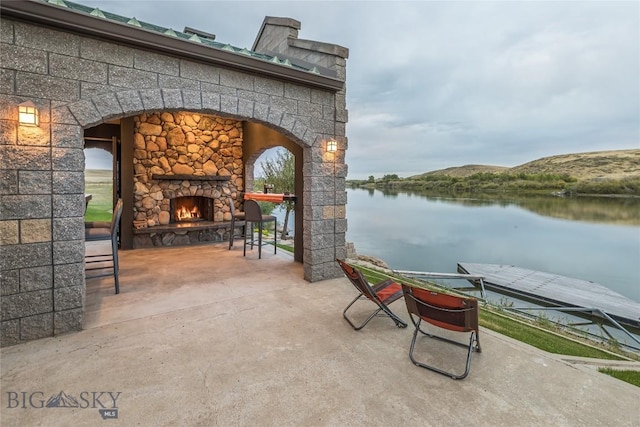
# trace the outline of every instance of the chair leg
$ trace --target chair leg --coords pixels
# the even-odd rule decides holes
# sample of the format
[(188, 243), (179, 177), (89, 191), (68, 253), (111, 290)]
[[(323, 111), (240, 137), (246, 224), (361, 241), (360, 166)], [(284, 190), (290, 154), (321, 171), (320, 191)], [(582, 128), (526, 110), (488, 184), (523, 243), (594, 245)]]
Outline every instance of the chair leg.
[(384, 306), (380, 308), (393, 320), (398, 328), (405, 328), (409, 325), (401, 319), (392, 312), (391, 311), (388, 307)]
[(114, 270), (114, 276), (115, 290), (115, 294), (120, 294), (119, 283), (118, 271), (116, 270)]
[(356, 331), (362, 329), (372, 319), (382, 311), (394, 321), (397, 327), (402, 328), (408, 327), (406, 323), (400, 319), (393, 313), (388, 309), (383, 306), (379, 306), (379, 308), (372, 313), (361, 325), (357, 326), (347, 317), (346, 313), (355, 302), (364, 297), (365, 296), (361, 293), (343, 310), (343, 316), (347, 321)]
[(263, 223), (262, 221), (258, 223), (259, 225), (258, 229), (259, 229), (258, 243), (258, 247), (259, 259), (261, 259), (261, 253), (262, 241), (263, 227)]
[[(452, 378), (453, 379), (464, 379), (468, 374), (470, 370), (471, 356), (474, 349), (474, 342), (477, 343), (477, 336), (475, 331), (471, 332), (470, 340), (468, 345), (435, 335), (427, 333), (421, 330), (420, 325), (422, 320), (421, 318), (416, 323), (411, 317), (415, 327), (409, 353), (410, 359), (416, 366), (424, 368)], [(418, 334), (419, 331), (424, 334), (432, 338), (436, 339), (467, 348), (467, 356), (465, 366), (465, 370), (463, 374), (457, 375), (452, 372), (445, 371), (434, 366), (423, 363), (416, 360), (413, 355)]]
[[(245, 221), (245, 227), (244, 225), (245, 235), (243, 247), (243, 253), (246, 257), (246, 249), (248, 238), (247, 233), (250, 229), (251, 235), (250, 241), (251, 249), (253, 249), (255, 243), (254, 230), (254, 224), (247, 221)], [(257, 243), (258, 249), (259, 259), (261, 259), (261, 250), (263, 243), (263, 232), (265, 228), (263, 221), (256, 221), (258, 225), (258, 234)], [(274, 221), (274, 254), (278, 253), (277, 252), (277, 222)], [(231, 248), (232, 244), (230, 240), (229, 248)], [(266, 240), (265, 244), (270, 244), (270, 242)]]
[(114, 277), (115, 294), (119, 294), (120, 293), (119, 284), (119, 273), (118, 250), (118, 246), (116, 241), (112, 240), (112, 257)]
[(347, 322), (351, 325), (353, 329), (357, 331), (361, 329), (374, 317), (381, 311), (381, 309), (375, 310), (361, 325), (357, 326), (349, 319), (346, 313), (355, 302), (362, 298), (363, 298), (363, 294), (361, 293), (344, 309), (343, 314), (343, 316)]
[[(249, 227), (250, 222), (246, 222), (244, 235), (243, 240), (243, 256), (246, 256), (247, 236), (248, 238), (247, 234)], [(251, 228), (252, 230), (252, 226), (251, 224)]]
[(235, 222), (235, 221), (233, 217), (232, 215), (230, 232), (229, 241), (229, 248), (227, 249), (231, 250), (233, 243), (235, 231), (235, 226), (234, 228)]

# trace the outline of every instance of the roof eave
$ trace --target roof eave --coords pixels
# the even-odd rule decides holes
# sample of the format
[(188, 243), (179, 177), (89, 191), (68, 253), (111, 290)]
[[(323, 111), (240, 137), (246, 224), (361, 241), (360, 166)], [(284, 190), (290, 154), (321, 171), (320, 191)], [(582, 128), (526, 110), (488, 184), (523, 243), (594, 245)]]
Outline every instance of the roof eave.
[(80, 33), (132, 46), (139, 47), (176, 56), (257, 74), (325, 90), (338, 91), (344, 87), (344, 81), (290, 68), (259, 59), (164, 35), (126, 24), (95, 17), (35, 0), (23, 0), (19, 1), (0, 1), (0, 15)]

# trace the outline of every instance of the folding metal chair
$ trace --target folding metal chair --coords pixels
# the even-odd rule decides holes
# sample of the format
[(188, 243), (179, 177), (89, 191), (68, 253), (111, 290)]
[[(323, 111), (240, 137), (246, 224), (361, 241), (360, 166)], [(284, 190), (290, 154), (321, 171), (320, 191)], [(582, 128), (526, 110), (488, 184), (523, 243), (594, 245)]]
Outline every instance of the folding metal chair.
[[(392, 319), (398, 328), (403, 328), (407, 327), (407, 323), (402, 320), (389, 309), (388, 305), (403, 297), (402, 286), (391, 279), (387, 279), (371, 286), (362, 273), (341, 259), (336, 259), (346, 276), (360, 293), (343, 311), (343, 316), (352, 327), (356, 330), (360, 330), (375, 316), (382, 312)], [(347, 312), (357, 300), (366, 298), (370, 300), (378, 306), (378, 309), (373, 312), (361, 325), (357, 326), (347, 317)]]
[[(409, 353), (411, 361), (417, 366), (428, 369), (455, 379), (464, 379), (468, 374), (470, 369), (471, 355), (473, 351), (481, 352), (478, 334), (479, 305), (477, 299), (446, 294), (410, 286), (402, 284), (405, 301), (411, 320), (415, 327)], [(468, 348), (464, 374), (458, 375), (419, 361), (414, 358), (414, 351), (418, 332), (430, 337), (460, 346)], [(421, 328), (422, 320), (438, 327), (452, 331), (465, 333), (470, 332), (469, 345), (427, 332)]]

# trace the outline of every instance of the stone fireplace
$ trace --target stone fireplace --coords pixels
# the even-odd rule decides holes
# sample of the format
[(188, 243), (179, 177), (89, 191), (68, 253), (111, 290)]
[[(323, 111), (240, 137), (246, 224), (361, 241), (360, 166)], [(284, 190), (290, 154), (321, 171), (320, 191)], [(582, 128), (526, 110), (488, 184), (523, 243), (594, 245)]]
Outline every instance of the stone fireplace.
[[(184, 112), (142, 114), (134, 118), (134, 248), (195, 243), (205, 241), (222, 241), (228, 238), (230, 218), (229, 198), (238, 199), (243, 186), (242, 131), (242, 122), (218, 117)], [(190, 233), (188, 238), (176, 238)]]

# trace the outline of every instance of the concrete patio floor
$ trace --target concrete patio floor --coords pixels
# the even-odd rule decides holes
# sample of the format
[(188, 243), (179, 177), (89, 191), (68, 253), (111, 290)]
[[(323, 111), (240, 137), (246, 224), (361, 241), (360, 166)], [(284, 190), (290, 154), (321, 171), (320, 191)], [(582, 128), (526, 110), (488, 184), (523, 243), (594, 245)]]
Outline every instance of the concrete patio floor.
[[(413, 328), (399, 329), (387, 318), (375, 318), (363, 330), (356, 332), (342, 319), (342, 311), (356, 293), (345, 277), (311, 284), (303, 280), (302, 266), (289, 255), (265, 249), (260, 261), (255, 250), (243, 258), (240, 244), (229, 251), (224, 243), (198, 246), (121, 251), (120, 294), (114, 295), (112, 278), (87, 280), (85, 330), (1, 349), (1, 425), (91, 426), (102, 425), (177, 426), (399, 426), (406, 425), (437, 426), (461, 425), (500, 426), (640, 426), (640, 389), (598, 372), (593, 361), (565, 360), (482, 328), (480, 335), (483, 353), (473, 355), (470, 375), (461, 382), (414, 366), (407, 356)], [(461, 368), (465, 357), (464, 349), (427, 340), (418, 348), (434, 363)], [(79, 407), (37, 408), (62, 391), (62, 403), (75, 398)], [(366, 316), (375, 306), (366, 301), (358, 304), (353, 315)], [(393, 311), (408, 320), (403, 301), (392, 304)]]

